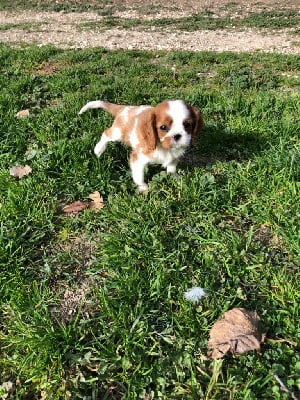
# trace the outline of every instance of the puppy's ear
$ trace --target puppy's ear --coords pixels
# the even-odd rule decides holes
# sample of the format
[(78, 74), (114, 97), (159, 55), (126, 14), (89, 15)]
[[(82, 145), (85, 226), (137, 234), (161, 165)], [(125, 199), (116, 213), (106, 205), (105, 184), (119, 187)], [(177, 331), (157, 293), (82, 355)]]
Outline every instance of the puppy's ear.
[(192, 111), (193, 115), (194, 123), (191, 141), (193, 145), (194, 144), (195, 144), (197, 138), (200, 132), (204, 126), (203, 116), (202, 115), (198, 108), (194, 107), (192, 107)]
[(145, 154), (150, 153), (156, 149), (157, 145), (158, 136), (156, 128), (156, 118), (154, 109), (150, 108), (145, 110), (138, 115), (137, 132), (139, 141), (143, 151)]

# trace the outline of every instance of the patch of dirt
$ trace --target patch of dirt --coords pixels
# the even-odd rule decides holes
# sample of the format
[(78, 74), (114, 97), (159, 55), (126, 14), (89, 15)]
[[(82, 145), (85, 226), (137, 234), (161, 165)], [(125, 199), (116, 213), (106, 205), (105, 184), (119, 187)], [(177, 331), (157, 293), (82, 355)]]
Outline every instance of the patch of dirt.
[[(164, 29), (153, 26), (147, 32), (140, 27), (133, 27), (129, 30), (116, 28), (109, 28), (97, 33), (93, 29), (81, 31), (77, 28), (79, 24), (101, 21), (104, 17), (95, 12), (74, 12), (70, 13), (56, 12), (38, 12), (31, 10), (20, 13), (4, 11), (0, 11), (0, 24), (6, 27), (0, 31), (0, 42), (6, 42), (18, 47), (21, 43), (41, 45), (51, 44), (61, 48), (73, 48), (104, 47), (110, 49), (174, 50), (206, 51), (230, 51), (234, 52), (249, 51), (256, 51), (275, 52), (285, 54), (300, 54), (300, 35), (288, 29), (276, 30), (266, 29), (262, 30), (246, 28), (242, 29), (233, 28), (229, 30), (199, 30), (192, 32)], [(102, 7), (102, 15), (108, 14), (121, 18), (134, 18), (150, 20), (160, 18), (179, 18), (203, 12), (212, 12), (215, 18), (228, 16), (232, 19), (244, 17), (250, 13), (255, 12), (285, 9), (299, 9), (299, 0), (287, 0), (283, 3), (270, 0), (256, 1), (239, 0), (234, 2), (225, 0), (195, 1), (186, 2), (179, 0), (173, 0), (167, 4), (159, 0), (152, 2), (142, 0), (135, 2), (115, 0)], [(12, 25), (11, 30), (8, 24)], [(16, 27), (17, 23), (21, 27)]]
[(33, 70), (36, 74), (41, 75), (50, 75), (57, 72), (62, 68), (66, 66), (66, 63), (62, 62), (45, 62), (38, 68)]
[(95, 315), (99, 310), (89, 298), (92, 298), (93, 288), (96, 284), (91, 278), (86, 278), (73, 287), (61, 282), (59, 286), (56, 287), (56, 291), (60, 294), (59, 299), (57, 302), (49, 307), (50, 314), (53, 320), (66, 325), (72, 321), (79, 312), (80, 319), (89, 319)]
[[(98, 307), (91, 301), (95, 288), (100, 286), (99, 278), (86, 275), (86, 271), (93, 261), (96, 245), (94, 241), (89, 241), (83, 234), (60, 243), (54, 244), (45, 249), (46, 261), (51, 270), (52, 274), (49, 280), (49, 286), (52, 292), (56, 294), (57, 298), (56, 302), (49, 307), (50, 315), (54, 321), (67, 325), (77, 316), (81, 319), (89, 319), (99, 311)], [(105, 271), (101, 271), (100, 276), (105, 278)]]

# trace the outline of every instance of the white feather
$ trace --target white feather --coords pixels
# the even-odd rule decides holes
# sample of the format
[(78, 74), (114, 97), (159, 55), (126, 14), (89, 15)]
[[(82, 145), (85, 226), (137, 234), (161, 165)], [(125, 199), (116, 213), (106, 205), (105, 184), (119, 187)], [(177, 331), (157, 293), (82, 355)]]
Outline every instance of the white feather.
[(184, 297), (188, 300), (194, 303), (196, 303), (201, 300), (201, 298), (207, 295), (206, 290), (200, 287), (193, 287), (184, 292)]

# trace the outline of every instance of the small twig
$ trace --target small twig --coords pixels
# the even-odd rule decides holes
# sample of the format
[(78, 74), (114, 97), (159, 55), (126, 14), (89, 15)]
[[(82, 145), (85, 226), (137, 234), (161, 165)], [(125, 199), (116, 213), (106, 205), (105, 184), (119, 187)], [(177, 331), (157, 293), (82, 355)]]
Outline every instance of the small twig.
[(276, 381), (279, 383), (280, 387), (281, 390), (289, 394), (293, 400), (299, 400), (294, 393), (289, 390), (282, 381), (277, 374), (274, 373), (272, 374)]
[(272, 343), (286, 343), (292, 346), (297, 347), (297, 343), (293, 341), (286, 339), (275, 339), (267, 338), (266, 340)]

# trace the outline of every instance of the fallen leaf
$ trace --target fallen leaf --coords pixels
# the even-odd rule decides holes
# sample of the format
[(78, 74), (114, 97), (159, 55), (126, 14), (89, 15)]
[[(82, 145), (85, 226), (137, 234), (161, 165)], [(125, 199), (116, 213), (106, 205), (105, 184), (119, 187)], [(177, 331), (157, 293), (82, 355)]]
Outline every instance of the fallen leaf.
[(62, 208), (63, 212), (68, 213), (77, 213), (83, 210), (88, 207), (89, 207), (89, 203), (88, 202), (76, 201), (72, 203), (67, 205)]
[(229, 350), (234, 354), (242, 354), (252, 350), (260, 350), (260, 344), (265, 340), (265, 334), (262, 334), (258, 329), (260, 318), (256, 312), (246, 310), (242, 308), (234, 308), (234, 309), (227, 311), (212, 327), (210, 331), (210, 337), (208, 343), (208, 348), (209, 350), (208, 355), (212, 358), (222, 358)]
[(31, 150), (27, 150), (25, 153), (26, 159), (28, 161), (34, 158), (37, 154), (37, 150), (35, 149), (29, 149)]
[(104, 206), (104, 202), (103, 198), (97, 190), (89, 195), (89, 197), (92, 201), (90, 203), (90, 207), (96, 210), (97, 211), (103, 208)]
[[(7, 382), (3, 382), (1, 386), (6, 393), (11, 392), (13, 390), (14, 386), (13, 382), (9, 381), (5, 381)], [(7, 397), (2, 397), (5, 398)]]
[(32, 168), (30, 166), (26, 165), (24, 166), (15, 166), (10, 169), (10, 175), (18, 178), (21, 179), (25, 176), (26, 176), (32, 172)]
[(29, 109), (25, 109), (23, 110), (22, 110), (18, 112), (17, 111), (16, 117), (19, 118), (24, 118), (29, 116), (30, 114), (30, 113)]

